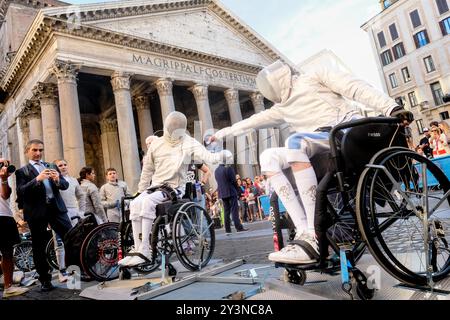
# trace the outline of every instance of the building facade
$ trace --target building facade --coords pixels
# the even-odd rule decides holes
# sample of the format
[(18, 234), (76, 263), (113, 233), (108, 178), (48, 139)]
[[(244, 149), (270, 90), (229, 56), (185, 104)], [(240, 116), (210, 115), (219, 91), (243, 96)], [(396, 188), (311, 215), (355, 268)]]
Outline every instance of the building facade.
[(442, 99), (443, 95), (450, 93), (450, 19), (449, 0), (380, 0), (382, 11), (363, 25), (362, 29), (366, 31), (370, 38), (374, 54), (377, 58), (378, 69), (385, 90), (389, 95), (414, 113), (416, 122), (412, 127), (416, 144), (423, 131), (423, 127), (428, 127), (431, 121), (440, 121), (449, 119), (450, 104), (445, 104)]
[[(145, 137), (162, 131), (164, 117), (174, 109), (187, 115), (189, 132), (199, 139), (210, 129), (228, 126), (270, 106), (256, 90), (255, 76), (262, 68), (278, 59), (292, 64), (265, 40), (216, 0), (138, 0), (73, 6), (57, 1), (0, 0), (0, 98), (0, 125), (6, 129), (0, 132), (0, 152), (17, 164), (25, 165), (24, 144), (31, 139), (42, 139), (45, 144), (45, 161), (66, 158), (71, 168), (70, 174), (76, 177), (81, 167), (88, 165), (95, 168), (101, 181), (104, 169), (114, 166), (133, 191), (136, 191), (141, 169), (140, 156), (146, 150)], [(281, 138), (274, 129), (246, 136), (247, 147), (237, 151), (238, 169), (243, 176), (253, 176), (256, 172), (257, 156), (262, 150), (255, 147), (258, 139), (268, 142), (267, 146), (277, 146)]]

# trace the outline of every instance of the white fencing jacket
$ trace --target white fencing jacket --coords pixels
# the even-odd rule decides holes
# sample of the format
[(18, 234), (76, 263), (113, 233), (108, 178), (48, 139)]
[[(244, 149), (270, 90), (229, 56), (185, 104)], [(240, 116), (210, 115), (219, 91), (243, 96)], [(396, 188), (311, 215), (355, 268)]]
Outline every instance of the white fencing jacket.
[(278, 77), (273, 77), (268, 80), (275, 82), (273, 87), (282, 88), (283, 92), (287, 92), (287, 99), (275, 105), (271, 108), (256, 114), (231, 126), (218, 131), (215, 136), (218, 140), (230, 135), (239, 136), (255, 129), (275, 127), (285, 123), (289, 124), (295, 132), (312, 132), (321, 127), (334, 126), (342, 122), (348, 121), (357, 113), (347, 99), (361, 103), (374, 110), (388, 116), (398, 104), (392, 98), (374, 88), (363, 80), (358, 79), (349, 73), (320, 66), (309, 73), (292, 77), (292, 89), (289, 96), (289, 86), (291, 86), (290, 73), (286, 73)]
[(167, 183), (173, 188), (179, 188), (184, 189), (186, 182), (188, 167), (193, 159), (196, 163), (204, 162), (210, 164), (215, 164), (223, 161), (223, 152), (213, 153), (207, 151), (205, 147), (192, 137), (185, 136), (182, 142), (176, 144), (170, 143), (167, 139), (163, 137), (153, 140), (143, 160), (143, 167), (137, 192), (141, 193), (151, 187), (158, 186)]

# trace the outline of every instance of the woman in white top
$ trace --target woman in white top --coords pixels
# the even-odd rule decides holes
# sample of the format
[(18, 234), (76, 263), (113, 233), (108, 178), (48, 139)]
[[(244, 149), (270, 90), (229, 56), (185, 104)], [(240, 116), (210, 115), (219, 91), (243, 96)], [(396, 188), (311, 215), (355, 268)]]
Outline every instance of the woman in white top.
[(67, 161), (63, 159), (53, 161), (56, 166), (57, 166), (65, 180), (69, 183), (69, 189), (60, 191), (61, 196), (67, 208), (69, 217), (74, 227), (78, 220), (74, 217), (83, 217), (84, 213), (86, 209), (86, 195), (76, 178), (69, 176), (68, 171), (68, 166)]

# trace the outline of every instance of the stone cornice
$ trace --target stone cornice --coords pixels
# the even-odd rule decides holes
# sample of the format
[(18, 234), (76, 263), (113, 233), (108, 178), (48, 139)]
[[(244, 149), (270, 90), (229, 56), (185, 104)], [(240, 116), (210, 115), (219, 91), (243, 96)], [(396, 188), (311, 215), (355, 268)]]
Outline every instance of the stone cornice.
[(19, 49), (4, 77), (0, 79), (0, 86), (7, 92), (11, 91), (20, 81), (38, 53), (42, 50), (44, 45), (49, 39), (52, 34), (66, 34), (94, 40), (109, 43), (123, 47), (128, 47), (146, 51), (205, 63), (254, 74), (258, 73), (262, 68), (258, 66), (234, 61), (229, 59), (179, 47), (173, 46), (144, 39), (133, 36), (112, 31), (85, 25), (81, 25), (77, 28), (69, 28), (66, 21), (41, 15), (38, 15), (29, 33)]
[(10, 4), (14, 3), (25, 6), (37, 9), (41, 9), (51, 7), (63, 5), (67, 5), (65, 3), (57, 1), (50, 2), (52, 1), (38, 0), (0, 0), (0, 27), (1, 27), (4, 17), (5, 17)]

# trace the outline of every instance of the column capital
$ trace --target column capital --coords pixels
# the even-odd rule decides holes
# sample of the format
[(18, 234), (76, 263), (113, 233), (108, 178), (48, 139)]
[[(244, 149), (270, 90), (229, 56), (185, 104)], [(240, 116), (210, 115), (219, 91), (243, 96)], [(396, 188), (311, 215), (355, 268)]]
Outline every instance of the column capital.
[(58, 94), (57, 85), (53, 83), (46, 83), (38, 82), (38, 83), (32, 90), (34, 98), (35, 98), (40, 101), (45, 100), (43, 99), (50, 100), (55, 100), (58, 98)]
[(230, 105), (239, 103), (239, 91), (236, 89), (227, 89), (224, 93), (226, 100), (228, 103)]
[(202, 84), (195, 84), (195, 85), (187, 89), (192, 92), (194, 96), (197, 101), (203, 101), (208, 99), (208, 85)]
[(101, 129), (101, 133), (113, 132), (117, 132), (118, 127), (117, 120), (115, 119), (104, 119), (100, 121), (99, 121)]
[(41, 110), (40, 106), (39, 101), (34, 99), (29, 99), (31, 100), (25, 100), (24, 105), (24, 107), (21, 113), (21, 116), (28, 119), (34, 119), (41, 118)]
[(159, 79), (154, 83), (157, 89), (159, 96), (172, 96), (173, 94), (173, 90), (172, 92), (173, 86), (173, 84), (171, 80), (169, 79)]
[(259, 92), (254, 92), (250, 94), (250, 97), (252, 102), (255, 107), (260, 106), (264, 106), (264, 96)]
[(133, 102), (136, 108), (136, 110), (150, 110), (150, 100), (148, 96), (146, 95), (140, 95), (142, 96), (138, 96), (134, 97)]
[(130, 90), (130, 83), (132, 74), (123, 72), (116, 71), (112, 74), (111, 79), (111, 83), (113, 90), (113, 91), (122, 90)]
[(49, 70), (50, 73), (56, 76), (58, 82), (76, 83), (78, 73), (81, 68), (81, 64), (76, 64), (69, 62), (71, 61), (65, 62), (67, 61), (56, 60), (54, 64)]

